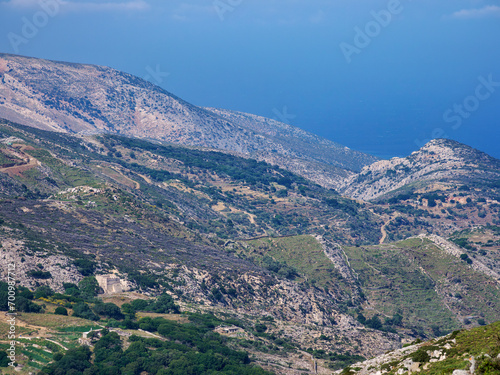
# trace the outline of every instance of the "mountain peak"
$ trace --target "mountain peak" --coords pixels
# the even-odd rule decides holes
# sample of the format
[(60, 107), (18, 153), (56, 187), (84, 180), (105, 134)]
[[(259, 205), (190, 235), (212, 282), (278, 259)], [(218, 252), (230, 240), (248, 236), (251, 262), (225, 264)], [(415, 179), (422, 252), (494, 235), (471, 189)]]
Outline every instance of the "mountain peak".
[(350, 150), (331, 141), (270, 119), (236, 112), (198, 107), (186, 102), (163, 89), (141, 78), (109, 68), (93, 65), (67, 63), (3, 54), (0, 60), (0, 117), (22, 124), (48, 130), (71, 133), (91, 133), (106, 132), (191, 146), (205, 147), (234, 152), (273, 163), (302, 175), (326, 187), (336, 187), (341, 180), (376, 160), (373, 156)]
[(354, 198), (366, 200), (372, 200), (380, 197), (392, 191), (414, 184), (425, 184), (435, 181), (452, 181), (459, 184), (463, 184), (469, 181), (500, 179), (500, 160), (493, 158), (485, 153), (453, 140), (445, 139), (435, 139), (430, 141), (421, 148), (405, 158), (396, 157), (389, 160), (381, 160), (363, 168), (360, 173), (347, 179), (339, 190), (343, 193)]

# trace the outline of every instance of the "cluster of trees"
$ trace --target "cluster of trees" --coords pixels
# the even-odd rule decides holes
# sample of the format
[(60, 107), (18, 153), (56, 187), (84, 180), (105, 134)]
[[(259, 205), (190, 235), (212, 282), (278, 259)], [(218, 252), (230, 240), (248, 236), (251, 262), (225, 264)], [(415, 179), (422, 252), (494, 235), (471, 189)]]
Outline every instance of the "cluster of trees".
[(39, 279), (48, 279), (53, 277), (49, 271), (35, 270), (31, 270), (27, 272), (27, 276), (28, 276)]
[(460, 255), (461, 260), (465, 261), (466, 263), (471, 264), (473, 263), (472, 259), (470, 258), (469, 257), (466, 253)]
[(270, 375), (270, 373), (251, 364), (247, 353), (230, 349), (227, 345), (227, 339), (213, 332), (214, 323), (217, 319), (213, 316), (193, 315), (194, 319), (188, 324), (181, 324), (161, 318), (143, 318), (138, 323), (142, 329), (162, 335), (166, 340), (130, 336), (131, 345), (124, 350), (119, 336), (114, 332), (102, 331), (103, 335), (95, 345), (93, 353), (86, 346), (68, 350), (64, 355), (59, 353), (54, 355), (55, 362), (42, 369), (41, 374), (47, 375), (70, 374), (74, 375), (115, 374), (138, 374), (142, 372), (161, 375), (228, 374), (255, 375)]
[(378, 315), (374, 315), (374, 316), (368, 319), (360, 312), (357, 316), (357, 320), (366, 327), (378, 330), (396, 333), (394, 326), (402, 326), (403, 318), (402, 313), (395, 313), (392, 318), (386, 318), (383, 323)]
[[(106, 135), (102, 137), (102, 141), (108, 148), (114, 146), (118, 142), (128, 148), (134, 148), (151, 152), (164, 157), (179, 160), (187, 167), (193, 167), (212, 171), (220, 175), (225, 175), (236, 181), (242, 181), (249, 185), (256, 185), (271, 186), (273, 182), (291, 189), (292, 183), (307, 185), (311, 185), (308, 181), (276, 166), (272, 166), (264, 162), (239, 157), (219, 152), (195, 150), (171, 146), (160, 145), (137, 139)], [(172, 174), (168, 177), (168, 172), (163, 171), (149, 170), (148, 174), (154, 178), (176, 178), (183, 180), (181, 177)], [(134, 168), (145, 168), (136, 164), (135, 163)]]
[(173, 298), (169, 295), (164, 293), (153, 300), (147, 300), (137, 299), (130, 302), (122, 305), (122, 310), (124, 314), (128, 315), (132, 315), (139, 311), (153, 312), (158, 313), (179, 313), (180, 311), (179, 307), (175, 304)]
[(80, 273), (84, 276), (89, 276), (93, 274), (95, 270), (96, 266), (96, 262), (90, 259), (84, 258), (76, 258), (73, 263), (77, 268)]
[(406, 201), (412, 199), (417, 199), (422, 202), (422, 199), (427, 199), (429, 207), (434, 207), (437, 205), (436, 201), (445, 202), (447, 198), (447, 196), (438, 192), (433, 192), (427, 193), (420, 195), (415, 193), (405, 192), (392, 197), (386, 201), (390, 204), (395, 204)]
[[(71, 283), (64, 283), (63, 286), (65, 290), (64, 294), (60, 293), (55, 293), (50, 287), (45, 285), (39, 287), (33, 292), (24, 287), (20, 287), (14, 288), (15, 294), (15, 305), (17, 311), (38, 313), (43, 312), (42, 307), (31, 301), (35, 299), (43, 298), (55, 301), (66, 301), (64, 306), (58, 306), (55, 311), (55, 314), (62, 315), (68, 315), (68, 308), (73, 308), (73, 316), (94, 321), (97, 321), (104, 317), (111, 319), (115, 326), (126, 328), (131, 328), (138, 327), (138, 323), (135, 320), (135, 313), (139, 311), (145, 311), (159, 313), (179, 313), (180, 309), (174, 302), (171, 296), (165, 293), (161, 294), (158, 298), (150, 300), (135, 300), (128, 304), (124, 304), (121, 308), (112, 303), (104, 303), (96, 297), (99, 291), (99, 286), (97, 281), (94, 276), (88, 276), (81, 280), (78, 285)], [(8, 305), (9, 285), (4, 282), (0, 282), (0, 311), (8, 311)]]
[(461, 237), (463, 238), (452, 239), (453, 242), (457, 245), (463, 248), (470, 250), (475, 250), (475, 249), (471, 244), (467, 238)]
[[(38, 313), (43, 311), (42, 307), (32, 302), (34, 295), (29, 289), (21, 286), (19, 287), (13, 287), (14, 289), (11, 288), (11, 296), (13, 291), (15, 297), (14, 302), (15, 306), (15, 310), (21, 312), (29, 312)], [(5, 282), (0, 281), (0, 311), (9, 311), (9, 305), (8, 307), (9, 298), (9, 285)]]
[(395, 204), (408, 200), (417, 198), (417, 196), (416, 194), (407, 192), (409, 193), (403, 193), (390, 198), (389, 198), (387, 202), (390, 204)]
[(350, 216), (355, 216), (358, 214), (358, 210), (359, 204), (353, 201), (347, 199), (333, 198), (328, 198), (324, 199), (324, 201), (329, 207), (343, 211), (345, 213)]
[(281, 276), (291, 280), (295, 279), (299, 275), (296, 269), (290, 266), (285, 263), (280, 262), (267, 255), (263, 257), (262, 262), (264, 267), (272, 272), (276, 273)]

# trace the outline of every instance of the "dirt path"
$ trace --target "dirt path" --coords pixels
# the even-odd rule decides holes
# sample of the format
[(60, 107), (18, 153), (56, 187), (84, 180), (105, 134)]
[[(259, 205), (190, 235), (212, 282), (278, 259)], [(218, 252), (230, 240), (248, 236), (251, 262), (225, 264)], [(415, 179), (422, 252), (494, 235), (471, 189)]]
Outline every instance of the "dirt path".
[[(111, 168), (115, 171), (126, 181), (130, 182), (130, 184), (133, 184), (135, 189), (138, 190), (140, 189), (140, 183), (126, 176), (116, 167), (112, 166)], [(131, 187), (133, 186), (128, 185)], [(127, 185), (126, 183), (125, 185)]]
[(99, 173), (101, 173), (105, 176), (115, 181), (128, 187), (136, 190), (140, 190), (140, 183), (130, 178), (123, 174), (119, 167), (110, 164), (104, 163), (101, 165), (96, 163), (96, 168), (98, 169)]
[(142, 174), (136, 174), (139, 176), (144, 179), (147, 183), (151, 184), (153, 183), (151, 179), (146, 176)]
[(31, 146), (23, 144), (15, 144), (12, 148), (17, 148), (24, 158), (28, 159), (27, 163), (10, 167), (0, 168), (0, 172), (5, 173), (12, 177), (17, 176), (21, 176), (22, 172), (29, 170), (35, 167), (40, 164), (37, 159), (29, 155), (24, 152), (26, 150), (31, 150), (35, 149)]
[[(37, 331), (36, 336), (27, 336), (23, 335), (23, 338), (43, 338), (45, 339), (48, 334), (48, 329), (45, 327), (33, 325), (29, 324), (22, 320), (22, 315), (18, 316), (16, 316), (16, 320), (15, 324), (16, 326), (25, 328), (30, 330)], [(0, 322), (7, 323), (8, 323), (8, 316), (2, 313), (1, 315), (0, 313)]]
[(391, 220), (388, 220), (388, 221), (384, 223), (380, 229), (382, 236), (380, 240), (379, 239), (379, 244), (383, 244), (383, 243), (387, 237), (387, 233), (385, 229), (388, 224), (389, 224)]
[(400, 216), (399, 214), (395, 214), (395, 215), (391, 217), (384, 223), (380, 229), (382, 236), (380, 240), (379, 239), (379, 244), (383, 244), (387, 236), (386, 226), (389, 224), (395, 219)]

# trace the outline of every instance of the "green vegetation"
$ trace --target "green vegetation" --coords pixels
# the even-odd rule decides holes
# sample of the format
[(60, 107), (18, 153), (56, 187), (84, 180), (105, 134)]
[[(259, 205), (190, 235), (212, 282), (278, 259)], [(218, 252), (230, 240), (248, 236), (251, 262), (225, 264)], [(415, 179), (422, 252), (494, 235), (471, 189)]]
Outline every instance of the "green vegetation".
[(95, 314), (92, 310), (86, 303), (82, 302), (76, 304), (73, 308), (73, 316), (74, 316), (94, 321), (98, 321), (100, 319), (98, 315)]
[(2, 350), (0, 352), (0, 367), (8, 367), (8, 365), (10, 361), (6, 352)]
[(84, 278), (79, 282), (78, 287), (81, 296), (85, 299), (91, 299), (98, 295), (99, 290), (100, 288), (98, 283), (95, 277), (93, 276), (88, 276)]
[(125, 351), (119, 336), (114, 332), (105, 331), (94, 347), (93, 353), (86, 347), (68, 350), (64, 355), (60, 355), (53, 357), (56, 361), (42, 369), (42, 374), (115, 374), (138, 374), (143, 371), (156, 374), (210, 374), (219, 373), (223, 374), (264, 375), (269, 373), (251, 364), (247, 354), (229, 348), (227, 339), (213, 332), (213, 318), (201, 315), (193, 315), (193, 320), (187, 324), (181, 324), (160, 318), (144, 318), (139, 321), (140, 326), (149, 331), (158, 333), (163, 336), (165, 340), (135, 336), (129, 337), (130, 345)]
[(67, 309), (61, 306), (59, 306), (55, 309), (54, 314), (60, 315), (64, 315), (67, 316), (68, 314), (68, 313)]
[(326, 257), (321, 244), (313, 236), (305, 235), (295, 236), (277, 238), (264, 238), (248, 241), (247, 244), (251, 246), (245, 253), (248, 257), (255, 260), (259, 264), (283, 277), (290, 279), (294, 279), (299, 276), (303, 279), (307, 278), (308, 282), (323, 288), (334, 288), (343, 287), (348, 291), (348, 287), (342, 284), (342, 278), (332, 262)]
[(9, 286), (7, 282), (0, 281), (0, 311), (11, 311), (9, 307), (9, 299), (9, 295), (14, 297), (10, 299), (13, 303), (15, 308), (12, 312), (30, 312), (37, 313), (42, 311), (42, 307), (32, 302), (33, 294), (26, 292), (26, 288), (17, 288), (13, 286)]
[[(310, 182), (287, 171), (278, 167), (273, 167), (264, 162), (259, 162), (255, 160), (243, 158), (220, 152), (208, 152), (172, 146), (164, 146), (137, 139), (115, 136), (101, 136), (101, 140), (108, 148), (116, 146), (118, 142), (122, 145), (128, 148), (152, 152), (160, 156), (181, 161), (188, 167), (192, 167), (209, 170), (221, 175), (227, 176), (236, 181), (241, 181), (250, 186), (259, 185), (269, 186), (275, 183), (289, 188), (293, 182), (305, 185), (310, 185)], [(132, 169), (136, 168), (140, 169), (139, 172), (146, 172), (154, 178), (160, 181), (165, 181), (166, 179), (179, 178), (179, 175), (174, 175), (161, 171), (145, 169), (137, 164), (131, 164)]]
[[(419, 239), (411, 239), (388, 246), (382, 245), (362, 247), (346, 247), (345, 250), (351, 265), (359, 276), (359, 280), (364, 294), (373, 307), (387, 316), (394, 316), (391, 320), (387, 321), (389, 327), (397, 325), (412, 329), (416, 335), (439, 335), (457, 328), (460, 324), (449, 310), (443, 306), (442, 300), (436, 289), (443, 293), (449, 288), (453, 288), (453, 282), (446, 277), (450, 274), (461, 277), (461, 286), (470, 285), (470, 291), (466, 301), (457, 302), (461, 309), (465, 305), (476, 312), (473, 301), (479, 301), (484, 306), (491, 302), (500, 305), (500, 297), (497, 291), (492, 288), (485, 287), (483, 292), (471, 292), (477, 288), (475, 283), (484, 278), (479, 274), (470, 274), (457, 259), (445, 254), (428, 241)], [(498, 312), (493, 309), (489, 309), (490, 319), (498, 318)], [(377, 322), (369, 322), (372, 328), (382, 328)], [(484, 292), (488, 293), (488, 297), (484, 296)]]
[(27, 275), (34, 278), (41, 279), (47, 279), (52, 278), (52, 277), (51, 273), (47, 271), (36, 270), (32, 270), (27, 272)]

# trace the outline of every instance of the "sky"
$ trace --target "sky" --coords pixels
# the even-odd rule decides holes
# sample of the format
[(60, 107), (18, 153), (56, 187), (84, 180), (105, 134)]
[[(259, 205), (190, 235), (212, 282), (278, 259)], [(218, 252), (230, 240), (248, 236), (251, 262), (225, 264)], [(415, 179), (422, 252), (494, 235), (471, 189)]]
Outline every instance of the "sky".
[(352, 148), (384, 158), (408, 155), (433, 138), (449, 138), (470, 145), (500, 159), (500, 0), (198, 0), (188, 1), (176, 0), (84, 1), (70, 0), (0, 0), (0, 52), (57, 60), (105, 65), (145, 78), (193, 104), (247, 112), (283, 121)]

